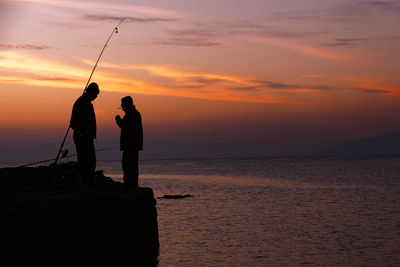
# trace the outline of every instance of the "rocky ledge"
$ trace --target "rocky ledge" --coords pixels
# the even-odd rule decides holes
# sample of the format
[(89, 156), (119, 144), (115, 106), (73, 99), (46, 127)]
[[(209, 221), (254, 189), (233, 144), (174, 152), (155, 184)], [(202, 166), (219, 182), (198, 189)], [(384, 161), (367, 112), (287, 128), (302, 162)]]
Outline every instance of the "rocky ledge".
[(115, 182), (103, 175), (102, 171), (96, 172), (96, 183), (92, 185), (83, 184), (78, 176), (76, 163), (67, 163), (54, 166), (26, 168), (8, 168), (0, 169), (0, 233), (1, 254), (7, 257), (10, 263), (6, 266), (18, 265), (22, 262), (28, 262), (32, 264), (60, 266), (156, 266), (159, 246), (156, 201), (151, 188), (128, 189), (121, 183)]

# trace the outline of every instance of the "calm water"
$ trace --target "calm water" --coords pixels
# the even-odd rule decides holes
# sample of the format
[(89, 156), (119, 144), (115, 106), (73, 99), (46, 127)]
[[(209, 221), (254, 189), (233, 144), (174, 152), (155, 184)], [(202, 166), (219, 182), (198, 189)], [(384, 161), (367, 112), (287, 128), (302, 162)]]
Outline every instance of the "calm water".
[[(400, 265), (400, 158), (336, 159), (280, 159), (173, 160), (141, 161), (140, 186), (152, 187), (156, 196), (167, 194), (190, 194), (195, 197), (177, 200), (157, 199), (157, 205), (159, 224), (160, 246), (159, 266), (251, 266), (314, 265), (391, 266)], [(120, 162), (99, 162), (97, 167), (116, 180), (121, 180)]]

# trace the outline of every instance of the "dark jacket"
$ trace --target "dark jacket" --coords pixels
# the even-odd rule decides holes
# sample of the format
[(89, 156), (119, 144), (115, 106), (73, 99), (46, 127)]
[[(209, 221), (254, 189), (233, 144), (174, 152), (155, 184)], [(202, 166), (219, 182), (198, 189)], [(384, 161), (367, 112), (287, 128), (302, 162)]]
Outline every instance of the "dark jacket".
[(92, 104), (85, 94), (76, 100), (74, 104), (70, 120), (70, 127), (74, 130), (74, 134), (79, 134), (89, 138), (96, 138), (96, 119), (94, 109)]
[(120, 149), (123, 151), (138, 151), (143, 149), (143, 133), (142, 120), (140, 112), (133, 106), (133, 108), (127, 111), (122, 120), (117, 121), (118, 126), (121, 128), (120, 143)]

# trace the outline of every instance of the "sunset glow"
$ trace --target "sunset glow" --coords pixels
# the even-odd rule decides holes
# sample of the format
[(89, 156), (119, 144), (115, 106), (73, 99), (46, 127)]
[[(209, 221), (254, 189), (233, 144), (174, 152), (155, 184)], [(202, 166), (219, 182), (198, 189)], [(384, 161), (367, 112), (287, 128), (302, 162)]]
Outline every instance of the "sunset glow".
[[(184, 132), (186, 140), (213, 145), (226, 142), (243, 150), (243, 155), (301, 154), (308, 153), (304, 148), (315, 148), (353, 138), (367, 137), (400, 130), (398, 117), (400, 98), (400, 36), (397, 28), (400, 23), (400, 2), (389, 0), (324, 1), (308, 0), (299, 5), (291, 1), (196, 1), (100, 1), (7, 0), (0, 2), (0, 92), (2, 116), (0, 120), (1, 137), (5, 140), (14, 140), (19, 129), (37, 143), (43, 142), (58, 143), (67, 125), (73, 103), (83, 90), (95, 62), (107, 37), (122, 18), (126, 18), (110, 41), (92, 79), (100, 85), (101, 95), (94, 103), (98, 119), (100, 142), (119, 139), (113, 120), (121, 97), (131, 94), (144, 119), (145, 143), (173, 143), (179, 148), (179, 138)], [(21, 131), (20, 147), (24, 146), (24, 137)]]

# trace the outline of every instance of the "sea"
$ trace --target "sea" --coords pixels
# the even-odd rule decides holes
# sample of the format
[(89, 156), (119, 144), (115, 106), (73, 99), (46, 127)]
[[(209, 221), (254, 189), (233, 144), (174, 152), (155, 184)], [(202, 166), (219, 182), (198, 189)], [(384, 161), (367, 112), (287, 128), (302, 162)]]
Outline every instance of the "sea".
[[(139, 186), (152, 188), (157, 199), (157, 205), (160, 245), (158, 266), (362, 266), (400, 266), (400, 157), (342, 157), (307, 158), (247, 158), (225, 159), (140, 160)], [(123, 181), (120, 161), (103, 161), (97, 163), (97, 168), (116, 181)], [(163, 199), (163, 195), (193, 195), (182, 199)]]
[[(360, 158), (271, 158), (168, 160), (148, 160), (140, 162), (140, 187), (152, 187), (156, 197), (167, 195), (193, 195), (182, 199), (169, 199), (157, 198), (157, 206), (160, 242), (159, 266), (299, 266), (304, 265), (327, 266), (400, 266), (400, 157), (366, 157)], [(121, 162), (99, 162), (98, 167), (107, 175), (118, 181), (122, 181)]]

